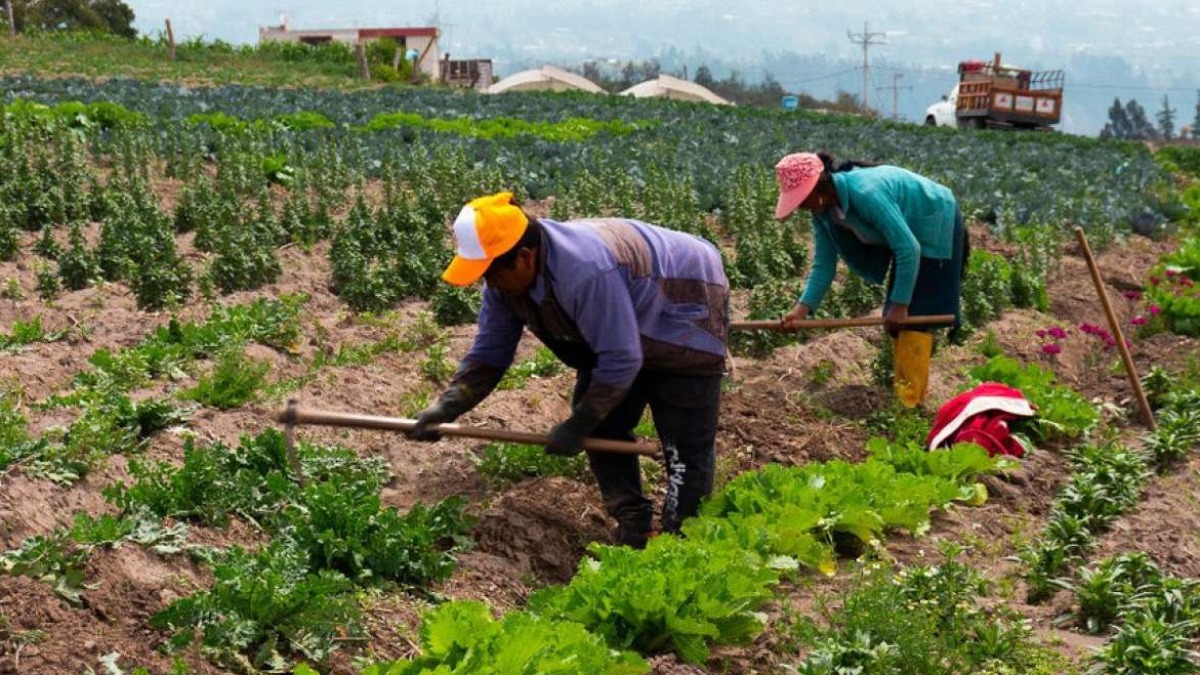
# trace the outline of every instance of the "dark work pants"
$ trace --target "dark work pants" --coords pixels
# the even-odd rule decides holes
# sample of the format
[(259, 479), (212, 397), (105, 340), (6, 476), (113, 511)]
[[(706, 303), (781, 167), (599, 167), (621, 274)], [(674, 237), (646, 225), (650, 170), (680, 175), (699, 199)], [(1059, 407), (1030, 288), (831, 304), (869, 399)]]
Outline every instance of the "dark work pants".
[[(629, 441), (648, 404), (663, 452), (668, 484), (661, 517), (663, 531), (678, 531), (683, 520), (696, 514), (701, 500), (711, 493), (714, 476), (715, 444), (720, 398), (720, 375), (684, 375), (641, 371), (625, 399), (606, 417), (591, 435), (595, 437)], [(608, 513), (617, 520), (621, 539), (630, 544), (652, 530), (652, 502), (643, 494), (638, 456), (613, 453), (591, 452), (588, 456), (591, 469), (597, 481)], [(573, 398), (577, 402), (589, 385), (592, 372), (580, 369)]]

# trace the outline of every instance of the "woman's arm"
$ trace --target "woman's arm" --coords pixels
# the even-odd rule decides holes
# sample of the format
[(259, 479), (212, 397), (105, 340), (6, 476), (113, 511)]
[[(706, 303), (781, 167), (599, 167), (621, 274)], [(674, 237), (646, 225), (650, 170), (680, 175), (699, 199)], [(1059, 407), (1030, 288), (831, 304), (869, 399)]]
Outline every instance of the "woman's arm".
[(813, 225), (814, 253), (812, 266), (801, 297), (798, 302), (808, 307), (809, 313), (816, 310), (832, 283), (836, 271), (837, 251), (828, 229), (828, 225), (814, 220)]

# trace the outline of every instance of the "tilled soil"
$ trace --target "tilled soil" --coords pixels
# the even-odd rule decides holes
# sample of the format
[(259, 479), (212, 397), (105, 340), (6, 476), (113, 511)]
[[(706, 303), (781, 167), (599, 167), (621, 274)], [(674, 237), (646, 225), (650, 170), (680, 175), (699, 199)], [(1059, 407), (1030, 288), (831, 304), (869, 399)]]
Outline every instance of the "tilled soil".
[[(594, 485), (561, 478), (531, 479), (501, 490), (489, 487), (474, 468), (479, 442), (449, 439), (426, 445), (384, 432), (313, 428), (299, 432), (307, 440), (336, 443), (387, 459), (396, 475), (381, 493), (385, 504), (402, 509), (456, 495), (466, 496), (476, 520), (473, 549), (461, 554), (455, 574), (430, 590), (444, 597), (488, 600), (497, 611), (522, 605), (533, 589), (569, 580), (590, 542), (608, 542), (611, 528)], [(889, 406), (890, 393), (872, 384), (868, 366), (883, 340), (869, 328), (815, 334), (762, 360), (735, 359), (734, 377), (723, 399), (718, 444), (719, 481), (765, 464), (864, 458), (867, 417)], [(171, 661), (154, 649), (168, 636), (148, 627), (148, 616), (212, 580), (206, 569), (180, 554), (162, 556), (128, 543), (115, 550), (96, 550), (88, 565), (84, 607), (74, 607), (57, 597), (47, 583), (27, 578), (0, 576), (0, 673), (74, 673), (100, 669), (99, 656), (119, 651), (122, 664), (145, 665), (155, 672), (168, 671)], [(0, 354), (0, 387), (19, 392), (28, 405), (65, 390), (95, 350), (131, 347), (170, 315), (138, 312), (127, 289), (118, 283), (66, 293), (47, 306), (36, 299), (32, 253), (0, 265), (0, 282), (14, 277), (26, 293), (23, 301), (0, 301), (0, 328), (39, 315), (46, 330), (68, 330), (72, 341), (32, 345), (15, 353)], [(1031, 454), (1015, 477), (988, 480), (991, 498), (985, 506), (940, 513), (926, 538), (891, 537), (883, 554), (904, 562), (931, 556), (938, 538), (973, 543), (972, 562), (996, 578), (1014, 573), (1010, 556), (1018, 540), (1040, 530), (1055, 492), (1069, 473), (1065, 457), (1051, 450)], [(1104, 322), (1082, 260), (1068, 255), (1050, 281), (1051, 312), (1014, 311), (987, 327), (1001, 347), (1021, 360), (1043, 362), (1091, 398), (1132, 412), (1131, 390), (1121, 371), (1110, 367), (1116, 358), (1079, 339), (1054, 358), (1042, 355), (1034, 332), (1047, 326)], [(379, 340), (406, 327), (425, 303), (407, 303), (389, 321), (363, 322), (352, 316), (329, 290), (327, 248), (319, 245), (311, 255), (293, 247), (281, 251), (285, 275), (267, 288), (230, 297), (231, 303), (295, 293), (307, 293), (300, 357)], [(1116, 523), (1097, 555), (1144, 549), (1171, 573), (1198, 576), (1197, 465), (1194, 461), (1152, 484), (1140, 509)], [(113, 456), (105, 466), (69, 488), (23, 475), (18, 467), (0, 476), (0, 546), (12, 550), (28, 537), (70, 526), (78, 510), (95, 515), (114, 511), (100, 493), (105, 485), (128, 479), (127, 457)], [(436, 396), (440, 388), (422, 377), (419, 352), (380, 354), (368, 365), (326, 368), (293, 396), (314, 408), (392, 415), (407, 414), (420, 393)], [(544, 431), (567, 414), (572, 375), (531, 380), (521, 391), (499, 391), (460, 421), (464, 423)], [(419, 615), (429, 598), (391, 590), (367, 602), (367, 650), (377, 658), (400, 658), (414, 653)], [(717, 649), (707, 669), (683, 665), (668, 656), (654, 659), (655, 673), (771, 672), (797, 656), (777, 654), (784, 637), (770, 629), (752, 645)], [(216, 440), (231, 444), (271, 426), (279, 400), (228, 411), (198, 409), (188, 425), (200, 442)], [(1117, 289), (1134, 288), (1167, 244), (1134, 238), (1099, 257), (1111, 294), (1124, 319), (1131, 312)], [(965, 345), (947, 347), (935, 355), (929, 409), (956, 393), (966, 367), (981, 362), (978, 334)], [(1183, 364), (1197, 352), (1195, 340), (1162, 335), (1132, 343), (1138, 366)], [(213, 546), (258, 546), (266, 539), (250, 525), (236, 521), (225, 529), (191, 527), (189, 542)], [(1037, 630), (1063, 639), (1073, 654), (1095, 642), (1049, 626), (1055, 607), (1025, 608), (1019, 586), (1012, 603), (1034, 617)], [(789, 587), (771, 612), (776, 617), (783, 606), (808, 608), (815, 593), (835, 589), (840, 580), (816, 579)], [(144, 457), (181, 462), (184, 440), (178, 429), (155, 435)], [(250, 355), (271, 364), (273, 377), (299, 375), (304, 367), (298, 357), (255, 346)], [(474, 329), (468, 325), (445, 332), (451, 362), (467, 349)], [(27, 411), (33, 432), (70, 422), (70, 413)], [(165, 395), (195, 383), (196, 371), (182, 381), (158, 383), (134, 396)], [(183, 655), (193, 673), (219, 672), (191, 650)], [(349, 645), (334, 661), (335, 671), (349, 673), (355, 648)], [(201, 302), (180, 311), (183, 319), (198, 320), (206, 314)], [(532, 353), (536, 340), (525, 339), (518, 360)], [(203, 257), (186, 246), (183, 253), (196, 261)]]

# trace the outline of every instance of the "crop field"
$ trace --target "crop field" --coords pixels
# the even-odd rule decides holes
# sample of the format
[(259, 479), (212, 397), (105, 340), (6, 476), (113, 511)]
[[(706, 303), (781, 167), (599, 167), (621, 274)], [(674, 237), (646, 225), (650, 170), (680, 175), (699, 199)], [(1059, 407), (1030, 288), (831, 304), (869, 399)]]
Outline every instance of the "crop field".
[[(347, 91), (8, 75), (0, 80), (0, 673), (1065, 673), (1196, 673), (1200, 616), (1200, 293), (1200, 152), (1038, 133), (964, 132), (852, 118), (565, 94), (476, 95), (424, 87)], [(290, 397), (311, 408), (411, 417), (440, 393), (473, 338), (479, 289), (450, 289), (438, 277), (451, 255), (449, 221), (465, 201), (508, 188), (544, 217), (629, 216), (707, 237), (722, 247), (736, 318), (777, 318), (795, 302), (811, 255), (807, 215), (775, 223), (773, 162), (790, 151), (815, 150), (911, 167), (952, 187), (967, 214), (974, 249), (963, 290), (967, 331), (957, 344), (939, 338), (926, 406), (910, 411), (892, 405), (890, 352), (879, 330), (735, 335), (722, 402), (716, 491), (678, 537), (656, 536), (644, 552), (616, 546), (585, 459), (548, 458), (538, 447), (448, 439), (424, 445), (387, 432), (300, 427), (298, 474), (274, 415)], [(1022, 460), (998, 460), (972, 444), (932, 453), (921, 449), (938, 404), (983, 380), (1018, 386), (1040, 411), (1018, 429), (1032, 449)], [(461, 422), (543, 432), (566, 416), (574, 376), (528, 336), (500, 388)], [(1146, 429), (1072, 229), (1085, 229), (1159, 426)], [(821, 315), (850, 318), (879, 312), (883, 290), (841, 274)], [(643, 459), (643, 477), (660, 502), (665, 488), (661, 467)]]

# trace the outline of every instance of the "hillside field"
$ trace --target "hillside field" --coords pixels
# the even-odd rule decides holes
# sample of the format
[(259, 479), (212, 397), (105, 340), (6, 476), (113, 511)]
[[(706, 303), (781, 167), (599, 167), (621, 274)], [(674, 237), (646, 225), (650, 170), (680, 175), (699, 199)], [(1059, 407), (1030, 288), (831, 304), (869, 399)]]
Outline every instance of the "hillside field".
[[(0, 47), (0, 413), (0, 673), (1065, 673), (1196, 673), (1200, 610), (1200, 458), (1200, 295), (1198, 155), (1054, 134), (956, 131), (842, 117), (567, 94), (478, 95), (433, 88), (340, 88), (341, 71), (310, 67), (298, 83), (235, 60), (205, 79), (155, 66), (51, 72), (51, 52), (19, 54)], [(628, 216), (704, 236), (721, 246), (738, 318), (778, 318), (802, 288), (812, 246), (806, 214), (775, 223), (773, 163), (786, 152), (816, 150), (905, 166), (951, 186), (966, 213), (974, 249), (963, 290), (967, 329), (956, 344), (939, 337), (927, 404), (910, 412), (891, 403), (889, 348), (878, 329), (734, 336), (722, 402), (716, 491), (681, 537), (658, 536), (644, 552), (617, 547), (585, 459), (547, 458), (540, 448), (449, 439), (425, 445), (388, 432), (301, 427), (297, 475), (274, 416), (290, 397), (311, 408), (410, 417), (438, 395), (473, 339), (479, 289), (453, 290), (437, 279), (451, 255), (449, 222), (466, 200), (507, 188), (543, 217)], [(1030, 447), (1021, 460), (991, 459), (975, 445), (925, 453), (923, 443), (938, 405), (982, 380), (1018, 386), (1040, 411), (1017, 429)], [(528, 335), (504, 384), (460, 423), (544, 432), (566, 416), (574, 376)], [(1157, 419), (1157, 432), (1144, 426), (1073, 230), (1084, 229)], [(840, 318), (878, 314), (883, 292), (842, 272), (820, 315)], [(660, 465), (643, 459), (643, 478), (660, 503), (665, 489)]]

